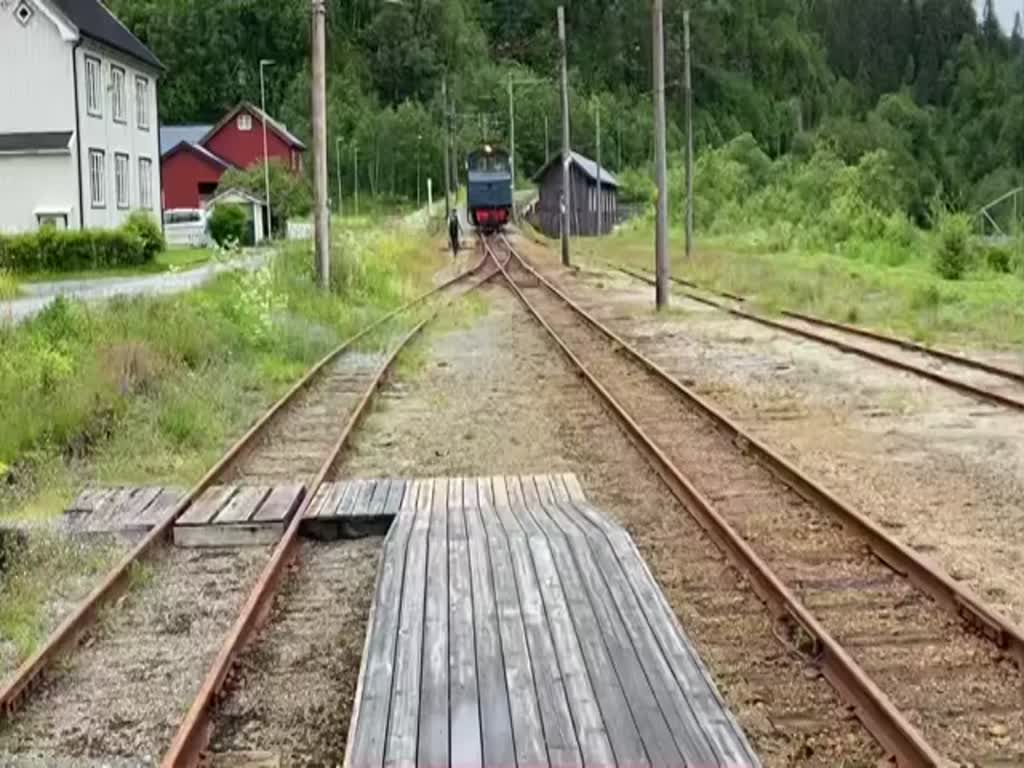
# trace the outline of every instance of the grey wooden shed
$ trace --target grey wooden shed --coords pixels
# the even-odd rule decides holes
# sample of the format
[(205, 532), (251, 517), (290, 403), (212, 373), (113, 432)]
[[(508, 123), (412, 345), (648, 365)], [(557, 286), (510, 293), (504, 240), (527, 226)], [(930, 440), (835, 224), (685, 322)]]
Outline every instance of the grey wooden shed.
[[(602, 235), (610, 232), (618, 219), (618, 181), (605, 167), (600, 168), (600, 184), (598, 178), (598, 167), (596, 162), (576, 152), (571, 152), (570, 157), (570, 231), (573, 236), (593, 236), (598, 234), (598, 205), (602, 206)], [(539, 187), (539, 200), (532, 217), (532, 223), (549, 237), (559, 237), (561, 233), (561, 206), (562, 178), (561, 155), (553, 157), (533, 178)]]

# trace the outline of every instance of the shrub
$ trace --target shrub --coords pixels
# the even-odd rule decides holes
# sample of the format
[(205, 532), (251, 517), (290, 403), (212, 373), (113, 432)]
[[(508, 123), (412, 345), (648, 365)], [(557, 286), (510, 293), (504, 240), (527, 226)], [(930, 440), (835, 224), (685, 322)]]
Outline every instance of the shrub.
[(14, 272), (53, 271), (68, 271), (142, 265), (156, 255), (136, 232), (126, 227), (116, 230), (59, 231), (53, 228), (43, 228), (37, 232), (17, 235), (0, 235), (0, 268)]
[(1013, 269), (1013, 254), (1010, 249), (1002, 246), (994, 246), (986, 249), (985, 256), (989, 268), (996, 272), (1004, 274), (1009, 274)]
[(234, 204), (225, 203), (215, 206), (209, 216), (208, 223), (210, 235), (217, 244), (223, 246), (231, 242), (241, 242), (245, 235), (247, 224), (247, 217), (243, 208)]
[(138, 210), (131, 213), (123, 227), (126, 232), (136, 235), (142, 243), (146, 261), (151, 261), (167, 247), (161, 228), (155, 218), (150, 214), (142, 210)]
[(960, 280), (970, 266), (971, 258), (970, 246), (971, 218), (965, 214), (942, 213), (939, 217), (937, 231), (938, 242), (934, 257), (934, 264), (937, 273), (944, 278), (951, 280)]

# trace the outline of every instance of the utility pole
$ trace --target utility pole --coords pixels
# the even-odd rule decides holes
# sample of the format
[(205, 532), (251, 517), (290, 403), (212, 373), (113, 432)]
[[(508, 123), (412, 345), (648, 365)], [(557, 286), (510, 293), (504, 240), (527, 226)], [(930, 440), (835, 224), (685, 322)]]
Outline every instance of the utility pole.
[(601, 172), (601, 112), (600, 101), (595, 101), (596, 123), (596, 152), (597, 174), (597, 236), (603, 235), (603, 214), (602, 210), (604, 203), (604, 199), (603, 186)]
[(694, 229), (693, 225), (694, 213), (694, 153), (693, 130), (693, 99), (691, 69), (690, 10), (684, 10), (684, 76), (685, 80), (687, 149), (686, 156), (686, 193), (685, 232), (686, 239), (685, 252), (688, 259), (692, 256)]
[(356, 144), (353, 149), (354, 179), (354, 215), (358, 217), (359, 213), (359, 162), (358, 164), (359, 148)]
[(451, 169), (449, 153), (450, 149), (450, 127), (449, 111), (447, 93), (447, 84), (446, 75), (442, 79), (442, 96), (444, 115), (445, 135), (443, 141), (443, 152), (445, 187), (445, 220), (448, 221), (450, 217), (451, 205), (450, 197), (451, 185)]
[(510, 127), (510, 161), (511, 185), (513, 197), (512, 208), (512, 216), (514, 222), (518, 220), (516, 207), (514, 197), (516, 181), (516, 163), (515, 124), (514, 91), (512, 75), (509, 72), (508, 80), (509, 117)]
[(652, 0), (654, 105), (656, 166), (657, 199), (656, 222), (656, 305), (659, 310), (666, 308), (669, 301), (669, 266), (667, 252), (668, 195), (667, 190), (666, 128), (664, 58), (663, 0)]
[(339, 217), (343, 216), (342, 195), (341, 164), (341, 141), (342, 141), (341, 137), (336, 137), (336, 177), (338, 200), (338, 204), (337, 208)]
[(330, 256), (329, 251), (329, 215), (327, 207), (328, 191), (326, 116), (325, 10), (325, 0), (312, 0), (312, 107), (314, 170), (314, 230), (317, 280), (321, 288), (325, 290), (329, 287)]
[(421, 150), (422, 134), (417, 134), (417, 161), (416, 184), (417, 211), (421, 206)]
[(570, 214), (571, 203), (570, 192), (570, 139), (566, 33), (564, 7), (560, 5), (557, 9), (561, 64), (562, 106), (562, 157), (561, 234), (561, 259), (563, 265), (570, 266), (570, 249), (569, 244), (571, 219)]
[(271, 199), (267, 134), (267, 116), (265, 98), (265, 79), (264, 70), (266, 66), (274, 65), (275, 61), (268, 59), (261, 59), (259, 63), (260, 75), (261, 104), (262, 118), (262, 131), (265, 186), (265, 198), (267, 215), (268, 237), (272, 238), (273, 234), (272, 228)]
[(545, 152), (545, 167), (550, 161), (550, 152), (549, 129), (549, 118), (546, 113), (544, 116), (544, 130)]

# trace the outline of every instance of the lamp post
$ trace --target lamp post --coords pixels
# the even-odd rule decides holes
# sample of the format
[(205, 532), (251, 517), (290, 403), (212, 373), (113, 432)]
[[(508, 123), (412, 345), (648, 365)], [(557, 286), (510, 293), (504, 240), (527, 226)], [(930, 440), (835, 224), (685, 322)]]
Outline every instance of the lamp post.
[(264, 161), (265, 191), (265, 198), (267, 214), (268, 237), (272, 237), (273, 233), (272, 228), (271, 202), (267, 132), (267, 116), (265, 98), (265, 67), (273, 65), (275, 61), (268, 59), (261, 59), (259, 63), (260, 76), (262, 137)]
[(342, 137), (336, 137), (336, 177), (338, 200), (338, 204), (337, 206), (339, 218), (343, 216), (342, 195), (341, 168), (341, 147)]

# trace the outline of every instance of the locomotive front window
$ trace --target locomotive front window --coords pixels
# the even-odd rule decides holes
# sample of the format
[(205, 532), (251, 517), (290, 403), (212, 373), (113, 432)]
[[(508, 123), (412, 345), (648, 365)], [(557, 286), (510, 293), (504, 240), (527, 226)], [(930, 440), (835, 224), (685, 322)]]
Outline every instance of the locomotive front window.
[(470, 163), (471, 170), (486, 172), (491, 172), (506, 173), (510, 171), (509, 158), (503, 154), (480, 154), (473, 157)]

